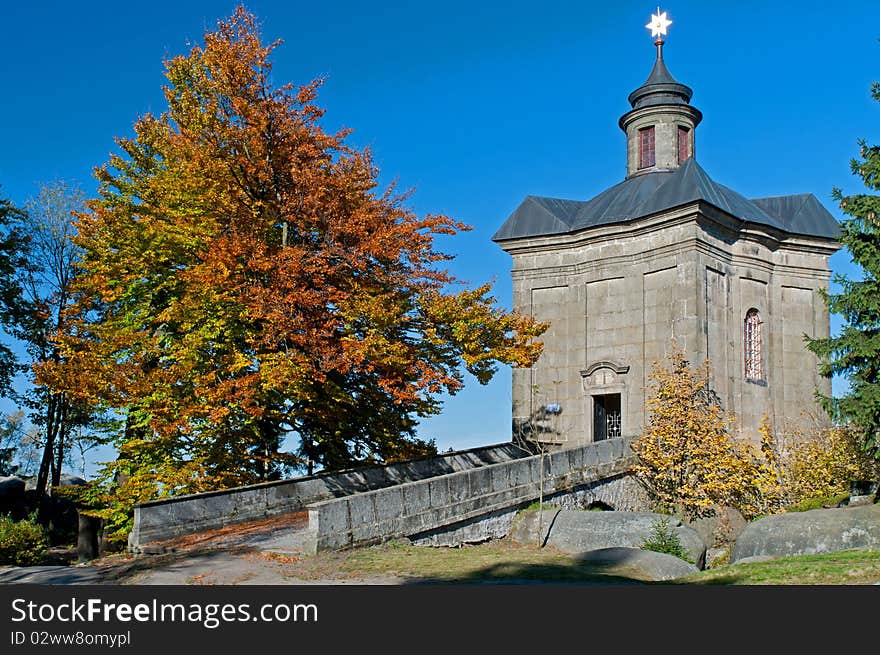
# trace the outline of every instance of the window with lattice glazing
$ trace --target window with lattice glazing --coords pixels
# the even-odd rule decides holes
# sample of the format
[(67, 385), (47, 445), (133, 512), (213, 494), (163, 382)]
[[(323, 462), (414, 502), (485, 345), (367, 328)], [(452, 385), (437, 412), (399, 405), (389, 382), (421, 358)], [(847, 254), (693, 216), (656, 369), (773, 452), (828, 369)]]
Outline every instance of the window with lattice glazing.
[(654, 126), (639, 129), (639, 168), (647, 168), (655, 165), (655, 139)]
[(753, 308), (747, 312), (744, 323), (744, 344), (745, 376), (746, 380), (764, 381), (763, 358), (763, 346), (762, 323), (759, 312)]

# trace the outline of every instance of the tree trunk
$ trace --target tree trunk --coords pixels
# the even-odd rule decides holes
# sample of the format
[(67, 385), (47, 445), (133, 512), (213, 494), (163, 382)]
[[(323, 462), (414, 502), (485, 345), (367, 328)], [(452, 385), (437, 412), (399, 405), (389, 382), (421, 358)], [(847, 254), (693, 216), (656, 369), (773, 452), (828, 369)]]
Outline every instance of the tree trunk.
[(80, 563), (92, 560), (99, 556), (99, 532), (101, 520), (93, 517), (79, 513), (78, 519), (77, 557)]
[(59, 428), (57, 442), (55, 450), (56, 452), (55, 457), (56, 463), (52, 475), (52, 485), (55, 486), (60, 483), (69, 427), (67, 423), (67, 405), (66, 401), (62, 401), (61, 406), (61, 416), (59, 420)]
[(57, 394), (50, 394), (47, 402), (46, 419), (46, 440), (44, 444), (43, 452), (37, 479), (36, 491), (39, 498), (45, 497), (47, 493), (47, 488), (54, 463), (53, 457), (55, 440), (57, 433), (56, 414), (57, 400)]

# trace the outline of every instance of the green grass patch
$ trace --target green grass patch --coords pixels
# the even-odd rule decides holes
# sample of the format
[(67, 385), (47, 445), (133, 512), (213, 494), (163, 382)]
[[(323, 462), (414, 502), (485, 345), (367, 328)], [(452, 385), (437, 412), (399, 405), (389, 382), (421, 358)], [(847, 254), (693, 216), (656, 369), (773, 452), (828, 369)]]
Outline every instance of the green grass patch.
[[(522, 544), (504, 539), (459, 548), (415, 546), (404, 540), (371, 547), (278, 559), (273, 557), (272, 564), (278, 567), (278, 575), (289, 580), (318, 580), (345, 579), (357, 582), (381, 580), (385, 583), (408, 582), (470, 583), (491, 582), (610, 583), (645, 583), (637, 578), (639, 572), (622, 567), (604, 567), (582, 563), (579, 558), (548, 547), (541, 548), (534, 544)], [(808, 584), (833, 585), (873, 584), (880, 581), (880, 551), (845, 551), (831, 554), (781, 558), (777, 560), (727, 566), (697, 573), (674, 581), (650, 584), (738, 585)]]
[(397, 543), (350, 551), (340, 569), (349, 575), (383, 574), (445, 582), (471, 582), (517, 580), (552, 582), (635, 582), (628, 578), (605, 573), (578, 562), (576, 558), (550, 548), (540, 548), (535, 545), (526, 545), (500, 540), (477, 545), (454, 548), (404, 545)]
[(542, 506), (537, 500), (524, 509), (523, 511), (536, 510), (542, 509), (545, 510), (555, 510), (562, 509), (558, 506), (553, 504), (544, 503)]
[(880, 551), (864, 550), (852, 550), (819, 555), (805, 555), (780, 558), (769, 561), (738, 564), (702, 572), (674, 581), (683, 584), (722, 585), (845, 585), (872, 584), (880, 582)]
[(849, 499), (849, 493), (847, 492), (832, 496), (828, 496), (805, 499), (789, 507), (787, 511), (792, 512), (800, 512), (829, 507), (835, 508), (843, 501)]

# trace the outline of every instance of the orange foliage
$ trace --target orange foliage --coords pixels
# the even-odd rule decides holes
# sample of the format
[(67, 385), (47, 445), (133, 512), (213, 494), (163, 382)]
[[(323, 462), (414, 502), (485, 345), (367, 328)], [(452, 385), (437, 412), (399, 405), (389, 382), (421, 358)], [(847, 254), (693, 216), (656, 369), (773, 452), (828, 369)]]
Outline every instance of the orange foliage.
[[(292, 430), (304, 438), (300, 456), (335, 468), (364, 460), (388, 460), (430, 452), (433, 446), (414, 437), (417, 418), (439, 412), (439, 396), (462, 388), (464, 368), (485, 384), (500, 363), (528, 366), (539, 356), (544, 323), (496, 307), (489, 285), (467, 289), (440, 265), (451, 257), (435, 250), (433, 238), (468, 228), (444, 215), (417, 216), (405, 206), (406, 194), (376, 190), (377, 171), (369, 152), (347, 145), (348, 130), (327, 134), (318, 123), (324, 112), (316, 103), (320, 80), (298, 87), (272, 87), (270, 55), (277, 44), (263, 45), (254, 17), (241, 8), (188, 53), (166, 61), (168, 111), (159, 116), (145, 115), (135, 123), (135, 137), (117, 139), (122, 151), (97, 171), (102, 194), (78, 220), (78, 242), (85, 252), (76, 290), (78, 302), (61, 342), (65, 364), (43, 366), (41, 380), (126, 414), (128, 422), (122, 445), (155, 451), (144, 477), (160, 469), (188, 470), (201, 480), (178, 488), (191, 490), (245, 483), (271, 476), (279, 464), (291, 463), (277, 448), (282, 434)], [(155, 485), (135, 492), (133, 498), (159, 493)]]

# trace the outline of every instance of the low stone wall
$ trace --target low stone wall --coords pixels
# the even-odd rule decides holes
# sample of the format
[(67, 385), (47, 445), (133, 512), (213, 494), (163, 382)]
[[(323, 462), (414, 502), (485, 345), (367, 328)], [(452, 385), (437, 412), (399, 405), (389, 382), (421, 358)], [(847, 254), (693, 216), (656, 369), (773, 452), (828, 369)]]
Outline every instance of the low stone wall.
[(527, 456), (523, 450), (511, 443), (503, 443), (382, 466), (375, 466), (322, 474), (154, 501), (134, 506), (134, 528), (129, 536), (129, 547), (136, 551), (143, 544), (304, 509), (308, 504), (400, 484), (510, 461)]
[(420, 542), (443, 543), (443, 539), (434, 538), (442, 532), (452, 535), (459, 531), (458, 542), (486, 539), (483, 523), (495, 525), (495, 531), (508, 529), (512, 515), (517, 509), (537, 499), (540, 494), (543, 459), (543, 492), (546, 497), (626, 474), (634, 464), (635, 458), (629, 446), (631, 438), (617, 438), (542, 455), (527, 457), (336, 499), (315, 503), (309, 506), (310, 551), (338, 549), (374, 543), (400, 537), (411, 537)]
[(646, 491), (637, 481), (634, 475), (622, 475), (604, 479), (567, 491), (546, 498), (544, 503), (563, 509), (574, 509), (587, 510), (595, 508), (626, 512), (644, 512), (653, 506)]

